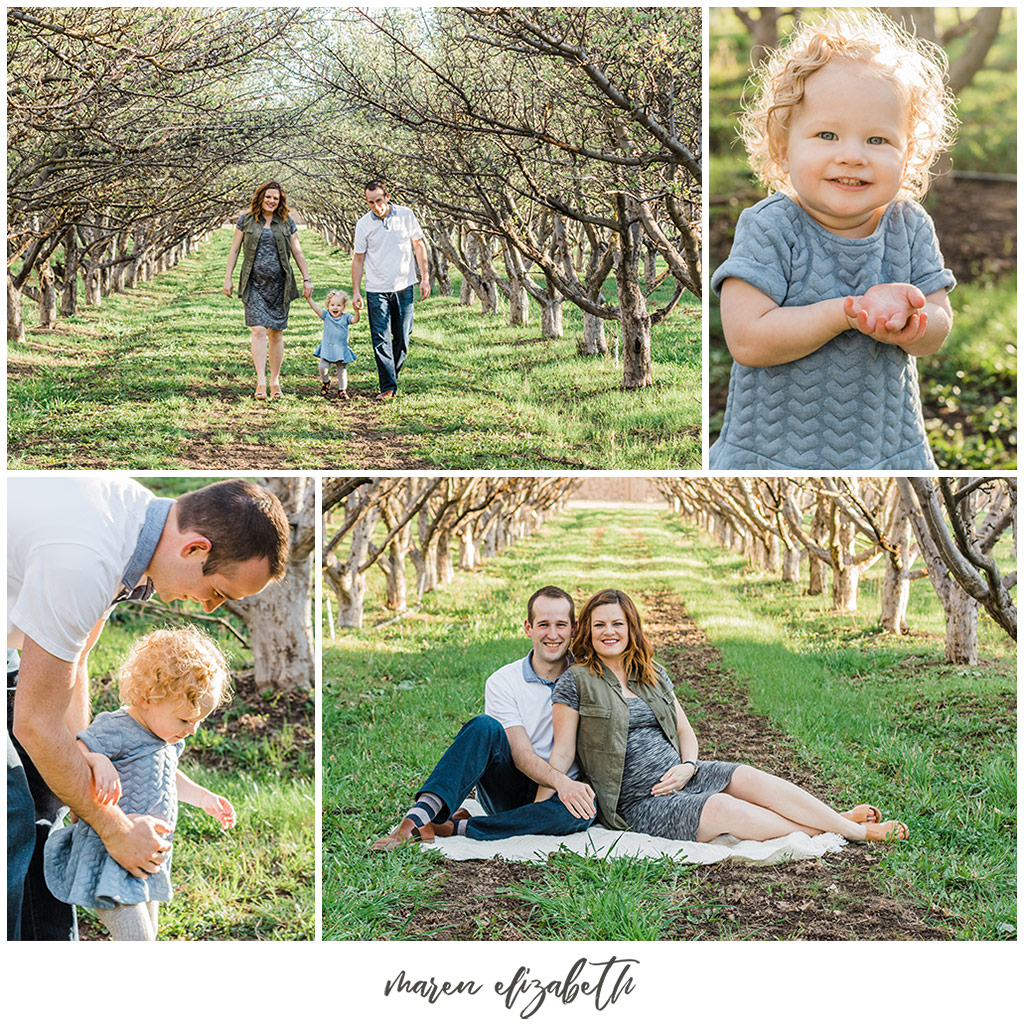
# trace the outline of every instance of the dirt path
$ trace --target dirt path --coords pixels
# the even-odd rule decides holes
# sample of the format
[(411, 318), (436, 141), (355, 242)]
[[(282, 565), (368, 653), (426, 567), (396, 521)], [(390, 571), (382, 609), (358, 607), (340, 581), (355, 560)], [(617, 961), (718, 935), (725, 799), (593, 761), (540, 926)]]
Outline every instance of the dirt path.
[[(671, 936), (682, 940), (761, 939), (848, 940), (943, 940), (950, 936), (933, 926), (941, 920), (914, 902), (882, 894), (871, 880), (872, 870), (881, 852), (901, 849), (850, 844), (842, 851), (822, 859), (756, 868), (733, 862), (695, 867), (696, 890), (671, 929)], [(664, 592), (643, 596), (644, 626), (654, 643), (656, 657), (677, 679), (684, 706), (700, 737), (702, 755), (746, 762), (788, 778), (828, 801), (846, 801), (841, 788), (828, 787), (817, 774), (801, 763), (793, 744), (766, 719), (749, 711), (746, 693), (674, 595)], [(533, 865), (495, 860), (460, 862), (441, 860), (443, 879), (439, 899), (407, 914), (403, 934), (419, 938), (474, 939), (485, 928), (487, 937), (503, 940), (530, 940), (530, 906), (502, 894), (512, 884), (529, 884), (538, 873)]]

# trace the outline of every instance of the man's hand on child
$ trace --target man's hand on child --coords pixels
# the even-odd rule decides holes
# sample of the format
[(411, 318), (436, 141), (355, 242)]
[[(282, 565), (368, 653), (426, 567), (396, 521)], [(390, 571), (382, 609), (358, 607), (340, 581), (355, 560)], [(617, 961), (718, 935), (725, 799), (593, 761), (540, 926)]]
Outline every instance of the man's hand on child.
[(221, 796), (208, 792), (208, 796), (202, 807), (205, 812), (220, 822), (222, 830), (226, 831), (236, 825), (236, 815), (233, 807), (229, 800)]
[(927, 313), (923, 310), (926, 303), (925, 295), (913, 285), (901, 283), (876, 285), (859, 297), (849, 296), (844, 300), (844, 311), (851, 327), (883, 343), (904, 347), (918, 340), (924, 335), (927, 325)]

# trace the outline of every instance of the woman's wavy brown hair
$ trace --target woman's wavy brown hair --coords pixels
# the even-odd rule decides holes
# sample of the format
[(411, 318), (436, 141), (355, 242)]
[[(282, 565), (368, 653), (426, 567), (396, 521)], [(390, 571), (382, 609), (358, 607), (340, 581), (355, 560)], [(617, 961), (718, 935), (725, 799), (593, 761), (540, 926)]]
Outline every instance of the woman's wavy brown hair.
[(923, 198), (929, 184), (929, 170), (939, 154), (951, 147), (957, 121), (954, 113), (955, 99), (944, 81), (948, 64), (945, 53), (935, 44), (916, 38), (885, 17), (864, 9), (840, 13), (831, 11), (819, 22), (802, 25), (781, 47), (770, 54), (751, 79), (754, 95), (741, 114), (739, 133), (747, 151), (753, 172), (768, 189), (793, 194), (793, 189), (783, 163), (792, 112), (803, 101), (806, 79), (835, 58), (866, 64), (895, 86), (907, 110), (907, 163), (898, 197), (904, 199)]
[(215, 642), (192, 626), (174, 630), (156, 630), (134, 642), (119, 673), (119, 694), (122, 705), (135, 705), (157, 702), (168, 698), (186, 700), (192, 709), (198, 709), (202, 700), (211, 696), (216, 700), (215, 707), (225, 704), (231, 697), (229, 671), (226, 659)]
[(289, 214), (285, 191), (279, 182), (271, 180), (264, 183), (258, 187), (253, 197), (250, 208), (251, 215), (255, 218), (259, 218), (262, 213), (262, 204), (264, 195), (267, 190), (274, 189), (279, 191), (279, 203), (275, 212), (282, 220), (287, 221)]
[(644, 634), (639, 614), (631, 598), (623, 592), (615, 589), (606, 589), (593, 595), (582, 608), (570, 647), (575, 663), (585, 665), (592, 674), (600, 675), (605, 667), (594, 650), (591, 627), (593, 612), (598, 607), (610, 604), (619, 605), (625, 614), (629, 640), (623, 656), (627, 678), (635, 679), (638, 683), (654, 686), (658, 685), (658, 676), (653, 663), (653, 648)]

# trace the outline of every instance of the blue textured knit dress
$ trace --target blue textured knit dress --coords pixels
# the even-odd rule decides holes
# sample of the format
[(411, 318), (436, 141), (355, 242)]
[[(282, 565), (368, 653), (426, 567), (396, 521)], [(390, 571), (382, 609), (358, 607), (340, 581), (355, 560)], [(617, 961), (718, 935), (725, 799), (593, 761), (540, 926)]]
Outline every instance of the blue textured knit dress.
[[(808, 356), (784, 364), (759, 368), (733, 363), (723, 427), (709, 454), (710, 469), (822, 469), (933, 470), (935, 466), (927, 441), (921, 408), (915, 358), (896, 346), (883, 344), (855, 330), (845, 331)], [(891, 201), (871, 236), (853, 240), (829, 232), (786, 195), (775, 194), (740, 214), (730, 257), (714, 273), (710, 285), (717, 295), (727, 277), (746, 281), (781, 306), (801, 306), (848, 295), (860, 295), (880, 283), (912, 283), (926, 295), (956, 286), (953, 274), (944, 265), (930, 217), (912, 201)]]
[(315, 356), (329, 363), (351, 363), (357, 358), (349, 345), (349, 326), (353, 319), (353, 314), (343, 312), (336, 318), (332, 316), (328, 310), (324, 308), (321, 315), (324, 325), (323, 339), (314, 352)]
[[(109, 855), (98, 834), (82, 820), (75, 824), (54, 830), (46, 842), (44, 853), (44, 873), (49, 890), (61, 901), (98, 909), (106, 909), (149, 901), (168, 901), (173, 897), (169, 874), (170, 854), (156, 873), (145, 879), (133, 877)], [(137, 813), (163, 818), (172, 828), (176, 821), (178, 802), (176, 779), (178, 761), (185, 743), (168, 744), (143, 727), (123, 708), (115, 712), (99, 714), (79, 737), (90, 750), (106, 755), (113, 763), (121, 779), (122, 796), (117, 805), (127, 814)]]

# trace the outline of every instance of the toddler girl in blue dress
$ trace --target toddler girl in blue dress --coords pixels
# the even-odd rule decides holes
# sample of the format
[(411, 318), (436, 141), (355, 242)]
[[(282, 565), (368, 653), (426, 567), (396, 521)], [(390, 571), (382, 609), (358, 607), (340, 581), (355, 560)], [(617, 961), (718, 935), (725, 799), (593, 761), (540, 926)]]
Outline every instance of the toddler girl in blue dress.
[(942, 260), (931, 219), (916, 201), (925, 194), (933, 161), (952, 141), (952, 96), (944, 84), (945, 57), (936, 47), (913, 38), (882, 17), (860, 9), (802, 28), (762, 69), (757, 95), (742, 116), (741, 131), (754, 173), (776, 193), (741, 213), (729, 259), (712, 275), (711, 286), (720, 296), (724, 337), (734, 360), (722, 433), (708, 454), (711, 469), (934, 469), (921, 409), (915, 357), (936, 353), (953, 326), (947, 294), (956, 282)]
[[(227, 829), (235, 825), (235, 812), (231, 802), (189, 779), (177, 769), (185, 738), (193, 733), (212, 711), (230, 698), (228, 666), (215, 642), (193, 628), (155, 631), (135, 643), (119, 675), (121, 709), (97, 715), (89, 727), (78, 735), (78, 744), (93, 773), (94, 798), (98, 803), (119, 804), (125, 813), (158, 816), (173, 831), (179, 800), (201, 808)], [(82, 820), (52, 832), (45, 845), (44, 870), (49, 889), (59, 900), (94, 909), (115, 940), (157, 940), (158, 904), (173, 897), (169, 873), (171, 848), (157, 871), (144, 880), (133, 876), (108, 855), (99, 835)]]
[(347, 296), (338, 288), (328, 292), (326, 299), (326, 309), (322, 309), (310, 298), (309, 305), (324, 322), (323, 338), (313, 354), (319, 359), (319, 373), (321, 381), (321, 395), (326, 399), (330, 393), (330, 364), (336, 364), (338, 398), (347, 400), (347, 365), (357, 358), (349, 345), (349, 325), (358, 322), (360, 313), (358, 307), (353, 314), (345, 312), (348, 300)]

